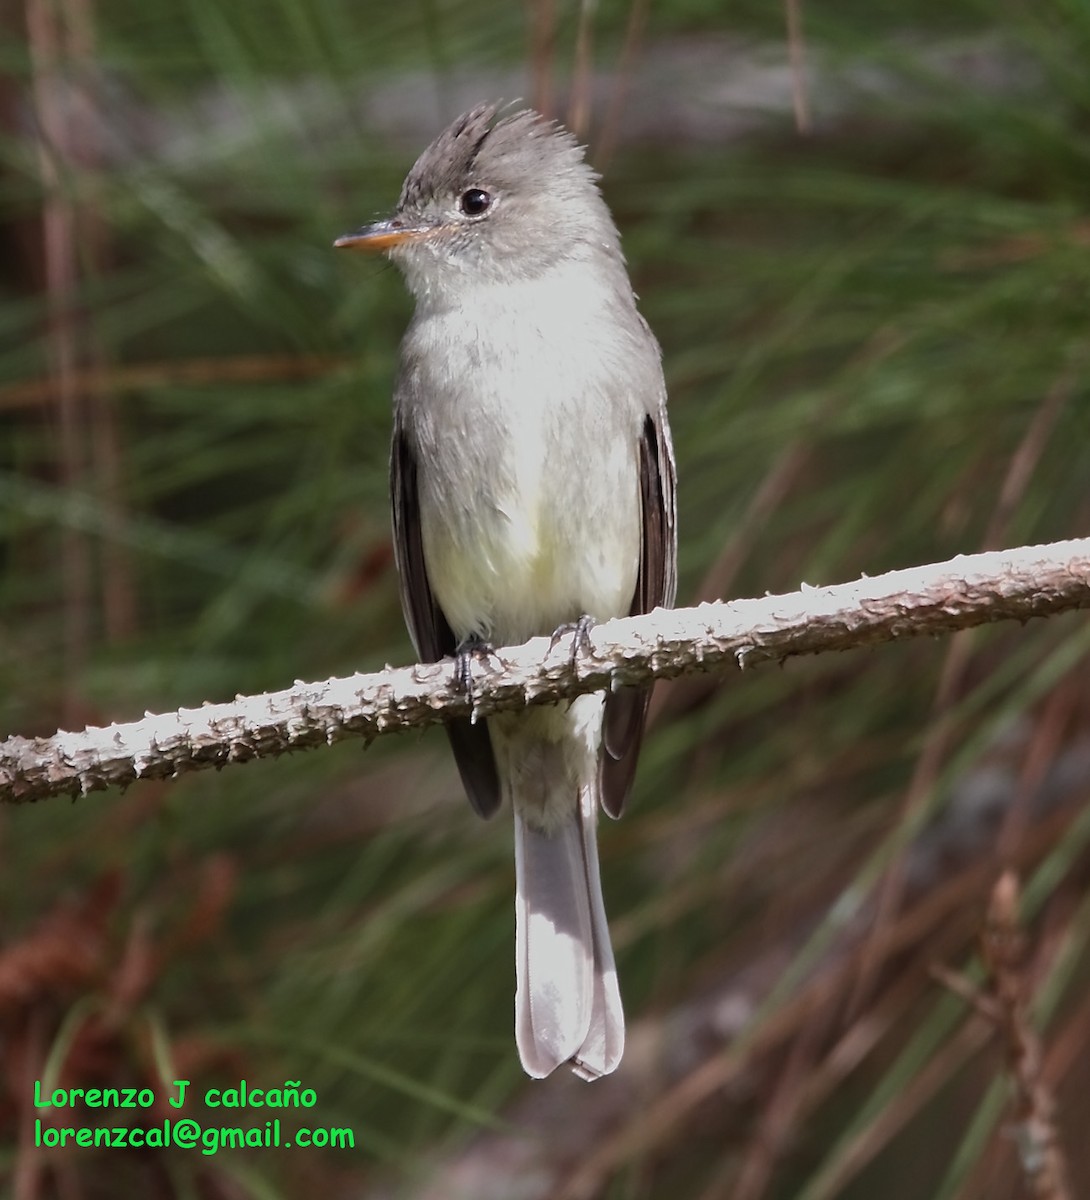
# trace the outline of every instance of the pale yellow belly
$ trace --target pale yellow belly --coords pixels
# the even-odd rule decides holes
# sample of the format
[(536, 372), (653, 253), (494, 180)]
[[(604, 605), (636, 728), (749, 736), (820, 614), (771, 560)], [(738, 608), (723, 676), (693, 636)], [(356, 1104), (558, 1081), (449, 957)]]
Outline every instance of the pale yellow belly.
[(597, 456), (592, 470), (571, 471), (566, 463), (524, 452), (510, 487), (480, 486), (477, 502), (455, 508), (438, 505), (422, 513), (425, 558), (432, 589), (457, 638), (476, 634), (496, 644), (519, 642), (589, 614), (598, 620), (628, 614), (635, 588), (639, 555), (639, 501), (635, 454), (620, 441)]

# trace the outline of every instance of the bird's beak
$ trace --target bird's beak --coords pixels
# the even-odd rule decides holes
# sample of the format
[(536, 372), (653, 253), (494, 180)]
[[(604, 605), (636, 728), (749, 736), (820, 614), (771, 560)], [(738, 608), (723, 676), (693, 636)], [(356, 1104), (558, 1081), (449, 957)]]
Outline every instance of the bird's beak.
[(411, 241), (418, 240), (433, 232), (430, 226), (408, 224), (398, 216), (368, 225), (352, 233), (341, 236), (334, 243), (334, 248), (376, 252), (382, 252)]

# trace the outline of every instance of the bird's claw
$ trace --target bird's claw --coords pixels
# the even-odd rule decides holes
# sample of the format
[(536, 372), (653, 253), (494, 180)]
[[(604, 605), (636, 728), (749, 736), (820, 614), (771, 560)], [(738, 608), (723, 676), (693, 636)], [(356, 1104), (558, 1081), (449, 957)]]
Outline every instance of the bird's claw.
[(569, 660), (569, 664), (573, 669), (576, 665), (580, 652), (589, 651), (591, 647), (589, 635), (596, 623), (595, 619), (589, 615), (583, 614), (577, 621), (564, 623), (555, 630), (551, 636), (549, 650), (550, 654), (564, 637), (571, 635), (572, 641)]
[(494, 653), (491, 645), (477, 635), (472, 635), (460, 644), (455, 653), (455, 669), (454, 686), (473, 702), (473, 692), (472, 666), (474, 659), (486, 659)]

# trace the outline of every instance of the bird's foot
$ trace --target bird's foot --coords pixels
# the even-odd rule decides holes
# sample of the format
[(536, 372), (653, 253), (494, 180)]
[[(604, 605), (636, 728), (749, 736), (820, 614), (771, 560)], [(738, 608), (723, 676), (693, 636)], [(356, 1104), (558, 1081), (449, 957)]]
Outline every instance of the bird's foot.
[(455, 653), (455, 687), (472, 701), (473, 695), (472, 664), (474, 659), (485, 660), (493, 655), (493, 646), (478, 635), (474, 634), (464, 640), (458, 647)]
[(569, 663), (573, 669), (576, 665), (580, 652), (589, 651), (591, 647), (589, 635), (596, 623), (595, 619), (589, 615), (583, 614), (577, 621), (565, 623), (558, 627), (551, 636), (549, 650), (550, 654), (564, 637), (571, 635), (572, 640)]

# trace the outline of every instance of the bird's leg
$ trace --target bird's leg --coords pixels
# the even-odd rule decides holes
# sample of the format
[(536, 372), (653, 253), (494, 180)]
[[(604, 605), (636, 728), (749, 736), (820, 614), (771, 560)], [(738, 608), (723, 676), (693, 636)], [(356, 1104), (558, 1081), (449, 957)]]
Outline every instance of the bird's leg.
[(575, 668), (580, 652), (587, 651), (591, 648), (589, 635), (596, 623), (595, 619), (584, 613), (577, 621), (564, 623), (558, 627), (551, 636), (549, 649), (550, 653), (562, 639), (570, 634), (572, 638), (570, 657), (570, 667)]
[(473, 702), (472, 664), (474, 659), (486, 659), (493, 654), (493, 647), (477, 634), (472, 634), (459, 644), (455, 653), (455, 686)]

